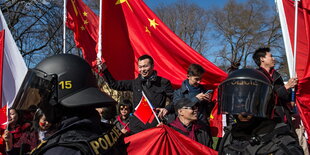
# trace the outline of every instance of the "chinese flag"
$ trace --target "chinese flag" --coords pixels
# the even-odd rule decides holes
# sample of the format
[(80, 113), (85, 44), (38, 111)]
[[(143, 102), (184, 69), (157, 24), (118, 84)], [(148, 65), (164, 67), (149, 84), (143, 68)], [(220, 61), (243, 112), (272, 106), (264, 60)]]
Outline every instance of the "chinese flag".
[[(205, 69), (206, 73), (203, 75), (201, 83), (203, 85), (208, 89), (214, 89), (226, 78), (227, 74), (190, 47), (168, 28), (147, 6), (142, 0), (103, 0), (102, 4), (102, 55), (105, 60), (109, 70), (115, 79), (120, 80), (125, 80), (134, 79), (139, 74), (137, 65), (138, 59), (141, 55), (148, 54), (154, 58), (154, 68), (158, 73), (158, 75), (170, 80), (174, 88), (178, 88), (187, 77), (187, 69), (190, 64), (194, 63), (198, 63)], [(222, 116), (218, 115), (214, 115), (215, 119), (212, 120), (214, 124), (219, 124), (214, 127), (222, 131)], [(221, 135), (221, 131), (219, 131), (217, 135)]]
[(217, 155), (218, 152), (191, 139), (171, 128), (165, 125), (160, 126), (156, 127), (146, 130), (125, 138), (125, 143), (128, 143), (127, 151), (128, 155), (141, 155), (145, 154), (150, 155), (198, 155), (196, 154), (203, 155)]
[(151, 105), (148, 100), (144, 94), (145, 93), (141, 93), (143, 94), (141, 99), (139, 103), (135, 109), (134, 115), (142, 122), (145, 124), (148, 122), (151, 123), (153, 120), (155, 116), (154, 116), (152, 107), (151, 106)]
[(162, 22), (142, 0), (103, 0), (102, 11), (102, 55), (105, 60), (109, 70), (115, 79), (120, 80), (126, 80), (133, 79), (138, 76), (137, 59), (146, 53), (154, 58), (154, 68), (158, 73), (158, 75), (170, 80), (175, 89), (179, 87), (186, 78), (188, 66), (192, 63), (199, 63), (206, 71), (202, 79), (202, 84), (209, 88), (216, 88), (219, 83), (226, 78), (226, 73), (213, 64), (190, 47), (175, 34)]
[(97, 15), (81, 0), (67, 0), (67, 21), (66, 26), (74, 32), (74, 39), (77, 47), (81, 48), (82, 50), (83, 56), (86, 61), (93, 67), (91, 68), (96, 68), (96, 63), (97, 53), (96, 46), (98, 38), (98, 31), (99, 23), (98, 21), (99, 19)]
[[(309, 26), (310, 28), (310, 0), (303, 0), (298, 2), (299, 5), (298, 10), (297, 40), (296, 59), (296, 71), (298, 79), (298, 83), (296, 95), (296, 104), (298, 108), (299, 113), (308, 136), (310, 135), (310, 88), (310, 31)], [(295, 4), (294, 6), (295, 1), (291, 0), (278, 0), (277, 4), (279, 11), (279, 15), (281, 22), (283, 37), (286, 45), (287, 57), (291, 58), (291, 62), (288, 58), (288, 64), (292, 66), (293, 64), (293, 59), (292, 55), (294, 44), (294, 32), (295, 24), (294, 26), (295, 14)], [(308, 139), (308, 144), (310, 144), (310, 139)]]

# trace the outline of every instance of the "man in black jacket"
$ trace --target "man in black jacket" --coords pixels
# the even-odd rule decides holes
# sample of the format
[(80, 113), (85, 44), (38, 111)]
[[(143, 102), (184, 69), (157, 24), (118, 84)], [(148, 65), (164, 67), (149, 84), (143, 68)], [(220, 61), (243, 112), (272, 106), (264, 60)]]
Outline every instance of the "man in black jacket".
[[(152, 57), (148, 55), (144, 55), (138, 58), (138, 69), (140, 73), (136, 79), (132, 80), (120, 80), (118, 81), (114, 79), (104, 64), (102, 68), (106, 70), (102, 71), (104, 75), (110, 88), (121, 91), (133, 91), (133, 107), (136, 107), (139, 103), (142, 97), (142, 90), (157, 112), (158, 110), (158, 115), (161, 119), (165, 115), (170, 111), (172, 111), (172, 107), (170, 105), (166, 106), (166, 97), (170, 98), (172, 101), (173, 90), (170, 81), (162, 77), (158, 76), (156, 71), (154, 69), (154, 61)], [(155, 127), (158, 124), (155, 118), (152, 123), (148, 123), (144, 124), (135, 116), (131, 116), (129, 122), (129, 127), (132, 133), (134, 134), (149, 128)]]
[(257, 69), (261, 72), (267, 76), (274, 87), (273, 89), (277, 96), (278, 97), (276, 101), (276, 115), (284, 121), (286, 120), (291, 121), (290, 115), (289, 112), (291, 110), (290, 99), (290, 94), (289, 90), (290, 88), (294, 88), (297, 84), (297, 78), (290, 78), (286, 84), (284, 84), (283, 80), (279, 73), (274, 69), (275, 64), (275, 60), (270, 52), (270, 48), (260, 48), (255, 51), (253, 55), (253, 59), (259, 68)]

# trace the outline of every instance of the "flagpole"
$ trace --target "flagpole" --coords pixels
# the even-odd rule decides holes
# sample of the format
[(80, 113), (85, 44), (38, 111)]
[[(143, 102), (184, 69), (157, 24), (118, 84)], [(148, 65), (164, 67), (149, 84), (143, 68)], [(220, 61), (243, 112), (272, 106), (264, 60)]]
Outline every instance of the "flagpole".
[[(152, 112), (154, 115), (158, 123), (159, 125), (160, 123), (160, 121), (157, 115), (156, 114), (153, 109), (154, 109), (152, 105), (150, 103), (147, 97), (145, 97), (147, 101), (147, 102), (151, 108)], [(145, 96), (144, 92), (142, 91), (143, 96)]]
[(101, 61), (102, 53), (102, 36), (101, 38), (102, 34), (102, 0), (100, 0), (100, 4), (98, 5), (100, 5), (99, 18), (99, 23), (98, 38), (98, 46), (97, 59)]
[[(297, 48), (297, 34), (298, 28), (297, 30), (298, 22), (298, 1), (300, 0), (295, 0), (295, 14), (294, 29), (294, 43), (293, 58), (293, 72), (291, 76), (291, 78), (295, 78), (297, 77), (296, 72), (296, 64)], [(292, 88), (291, 99), (291, 101), (295, 103), (295, 88)]]
[(63, 52), (65, 55), (66, 51), (66, 19), (67, 15), (66, 17), (67, 11), (66, 7), (67, 3), (66, 5), (67, 0), (64, 0), (64, 6), (63, 13), (64, 11), (63, 18)]
[(300, 0), (295, 0), (295, 14), (294, 29), (294, 43), (293, 58), (294, 58), (293, 61), (293, 73), (292, 78), (295, 78), (296, 76), (296, 56), (297, 52), (296, 54), (297, 48), (297, 34), (298, 18), (298, 1)]

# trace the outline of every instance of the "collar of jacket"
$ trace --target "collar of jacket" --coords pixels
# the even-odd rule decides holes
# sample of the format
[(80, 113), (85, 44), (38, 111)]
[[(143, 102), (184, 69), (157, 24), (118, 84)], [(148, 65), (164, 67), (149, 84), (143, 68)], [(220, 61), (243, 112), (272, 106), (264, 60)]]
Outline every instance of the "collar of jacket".
[(152, 82), (157, 80), (157, 71), (154, 70), (151, 76), (146, 77), (142, 77), (141, 74), (138, 75), (139, 79), (143, 82), (149, 81), (153, 81)]
[[(181, 89), (181, 93), (184, 94), (185, 94), (190, 91), (189, 90), (189, 89), (187, 85), (186, 86), (186, 81), (189, 79), (187, 79), (183, 81), (182, 84), (181, 88), (179, 89)], [(202, 89), (201, 90), (205, 91), (202, 85), (197, 86)]]

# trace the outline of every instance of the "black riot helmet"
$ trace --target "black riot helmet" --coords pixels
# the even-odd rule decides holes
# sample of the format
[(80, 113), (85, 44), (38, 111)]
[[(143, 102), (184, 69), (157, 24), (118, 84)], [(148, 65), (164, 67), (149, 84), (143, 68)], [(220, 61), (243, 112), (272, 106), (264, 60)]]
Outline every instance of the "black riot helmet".
[[(57, 121), (63, 116), (77, 109), (83, 109), (107, 106), (116, 104), (116, 101), (106, 94), (100, 91), (98, 88), (96, 79), (92, 72), (91, 68), (85, 60), (75, 55), (69, 54), (61, 54), (46, 58), (42, 61), (33, 69), (29, 70), (26, 76), (12, 107), (19, 109), (26, 109), (31, 105), (37, 105), (42, 109), (46, 116), (48, 121), (53, 122)], [(83, 114), (83, 111), (79, 112)]]
[(219, 112), (226, 114), (239, 115), (237, 114), (246, 115), (252, 115), (256, 117), (270, 118), (274, 105), (274, 96), (272, 92), (272, 86), (270, 81), (264, 74), (257, 70), (253, 69), (242, 69), (234, 71), (230, 74), (226, 80), (219, 85), (218, 102), (219, 100)]

